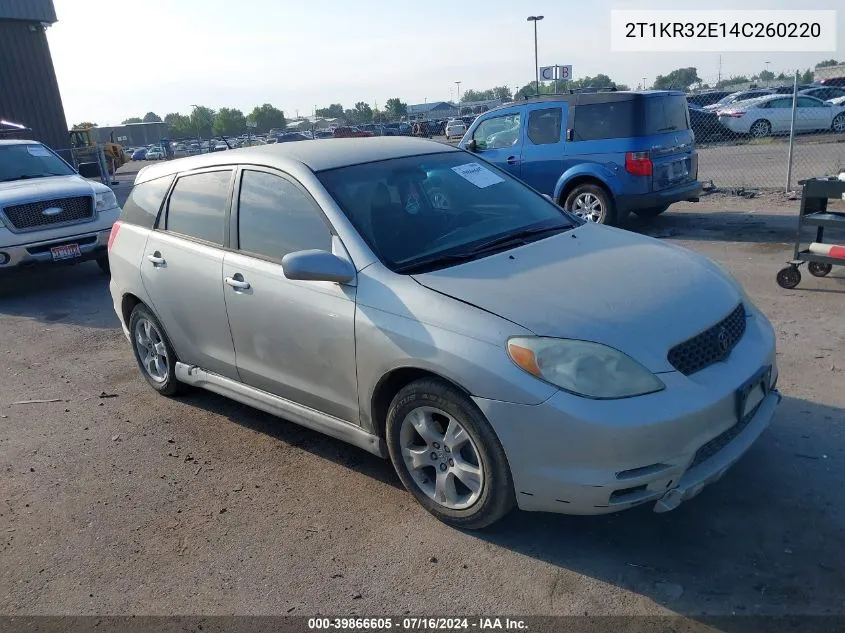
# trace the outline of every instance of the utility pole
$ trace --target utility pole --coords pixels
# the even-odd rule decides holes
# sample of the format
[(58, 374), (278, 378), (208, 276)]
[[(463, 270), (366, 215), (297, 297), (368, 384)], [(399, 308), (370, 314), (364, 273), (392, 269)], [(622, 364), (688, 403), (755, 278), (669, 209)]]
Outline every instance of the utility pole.
[(722, 62), (722, 57), (723, 56), (719, 55), (718, 74), (717, 83), (717, 87), (721, 82)]
[(537, 16), (528, 16), (526, 21), (533, 22), (534, 26), (534, 36), (535, 70), (535, 90), (537, 95), (539, 95), (539, 75), (538, 54), (537, 31), (537, 22), (543, 19), (544, 16), (541, 15)]
[(454, 83), (456, 84), (457, 88), (457, 97), (460, 102), (460, 86), (462, 82), (463, 81), (455, 81)]

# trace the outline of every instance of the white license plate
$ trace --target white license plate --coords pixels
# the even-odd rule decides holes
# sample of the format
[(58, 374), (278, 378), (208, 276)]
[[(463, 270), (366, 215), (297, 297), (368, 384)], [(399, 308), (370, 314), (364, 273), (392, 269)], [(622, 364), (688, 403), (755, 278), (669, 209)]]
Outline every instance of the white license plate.
[(755, 409), (765, 397), (768, 390), (771, 368), (765, 367), (741, 388), (737, 392), (737, 414), (740, 421), (744, 420), (748, 415), (752, 413)]
[(75, 258), (76, 257), (81, 257), (81, 252), (78, 244), (69, 244), (53, 247), (51, 249), (53, 261), (57, 261)]
[(676, 180), (687, 176), (689, 172), (686, 160), (682, 160), (670, 164), (669, 169), (669, 180)]
[(744, 408), (742, 415), (743, 419), (755, 409), (765, 396), (765, 394), (762, 381), (754, 385), (746, 398)]

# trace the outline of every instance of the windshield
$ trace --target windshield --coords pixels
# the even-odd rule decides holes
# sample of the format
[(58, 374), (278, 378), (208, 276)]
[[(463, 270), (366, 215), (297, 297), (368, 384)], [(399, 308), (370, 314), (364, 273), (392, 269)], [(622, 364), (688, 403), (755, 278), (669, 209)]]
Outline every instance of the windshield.
[[(385, 265), (397, 272), (421, 271), (420, 265), (431, 264), (430, 269), (442, 268), (451, 256), (467, 258), (486, 256), (490, 251), (472, 252), (474, 248), (526, 231), (537, 231), (535, 240), (550, 235), (553, 228), (571, 228), (579, 223), (559, 207), (504, 172), (464, 152), (443, 153), (394, 159), (319, 172), (317, 176), (361, 235)], [(521, 245), (515, 243), (501, 246), (505, 248)], [(540, 232), (548, 227), (549, 233)]]
[(12, 181), (33, 178), (71, 175), (75, 173), (73, 169), (46, 147), (40, 144), (23, 144), (0, 145), (0, 182)]

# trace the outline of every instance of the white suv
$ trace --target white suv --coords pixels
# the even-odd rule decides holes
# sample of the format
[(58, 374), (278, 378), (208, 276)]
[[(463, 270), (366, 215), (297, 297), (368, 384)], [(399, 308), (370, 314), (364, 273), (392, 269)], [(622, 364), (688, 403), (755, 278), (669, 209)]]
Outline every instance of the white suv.
[(108, 272), (107, 246), (112, 226), (120, 214), (120, 208), (113, 192), (105, 185), (85, 178), (50, 149), (38, 142), (21, 140), (0, 140), (0, 273), (35, 265), (96, 260), (103, 271)]

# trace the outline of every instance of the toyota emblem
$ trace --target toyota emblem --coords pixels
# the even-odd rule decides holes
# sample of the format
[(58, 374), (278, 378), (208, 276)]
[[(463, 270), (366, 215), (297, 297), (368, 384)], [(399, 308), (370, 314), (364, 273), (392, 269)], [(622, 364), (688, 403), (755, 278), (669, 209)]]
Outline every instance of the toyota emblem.
[(730, 340), (728, 330), (724, 327), (720, 327), (717, 337), (717, 343), (720, 351), (723, 356), (727, 354), (729, 350), (730, 344)]

